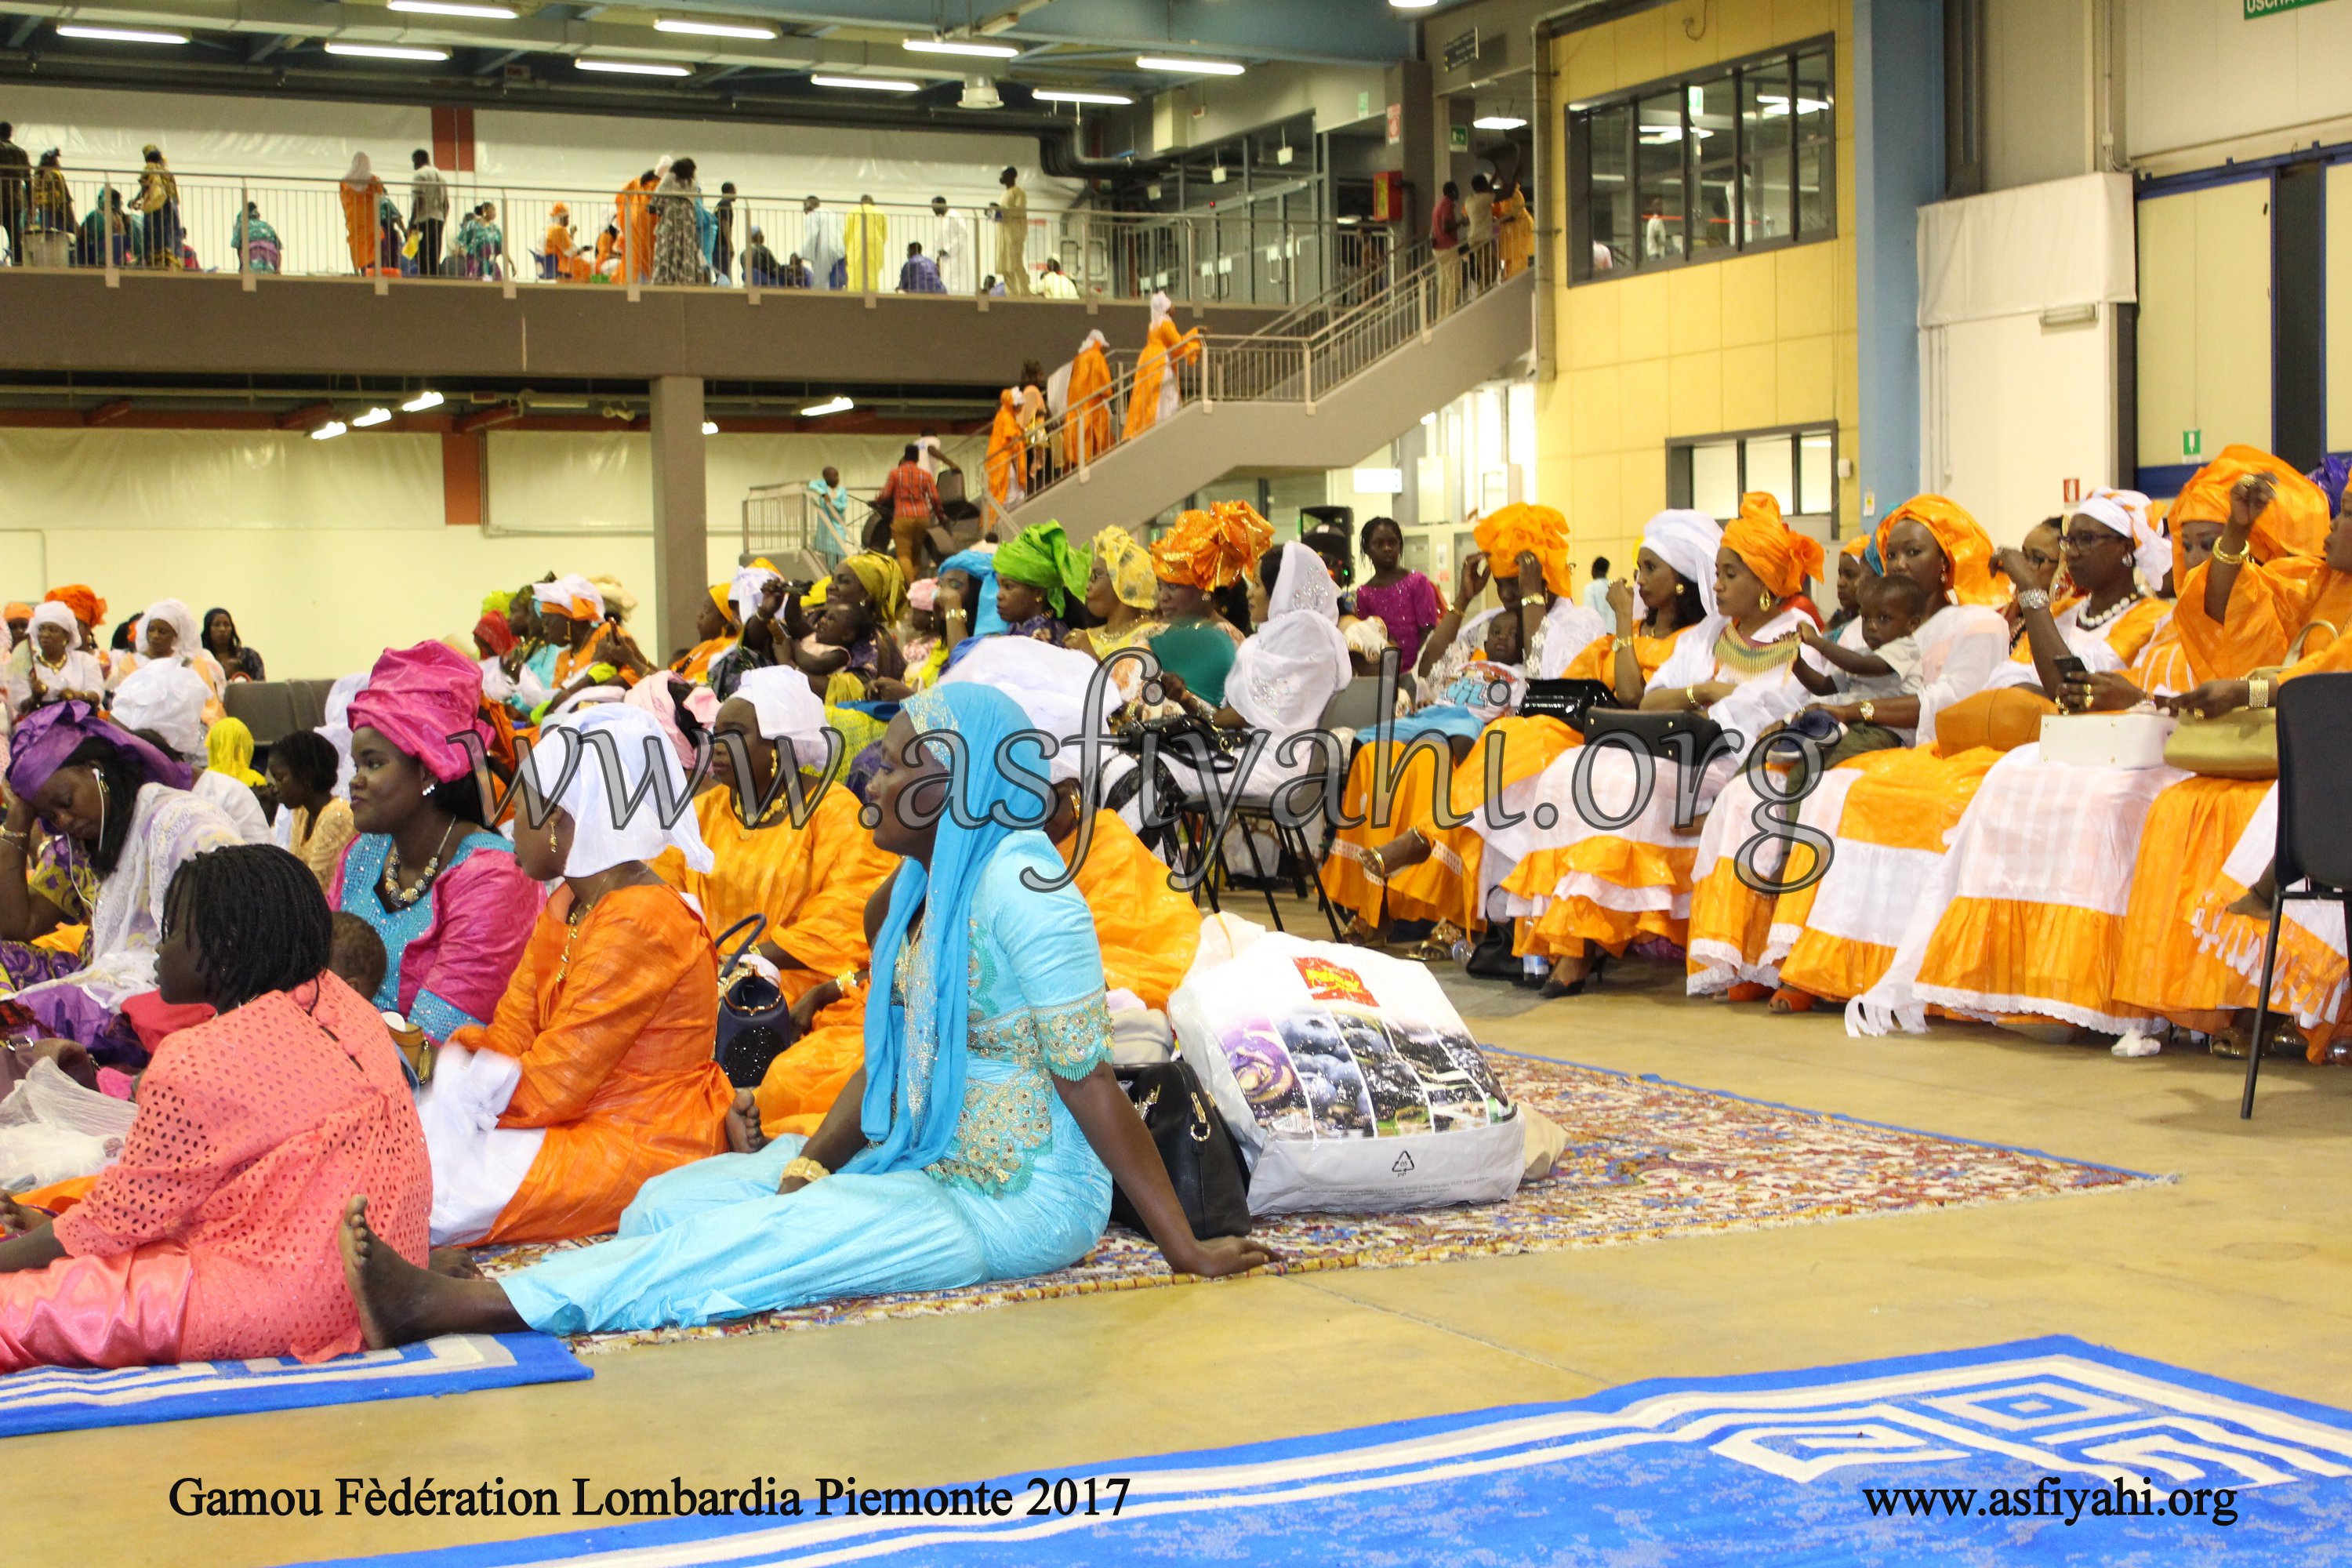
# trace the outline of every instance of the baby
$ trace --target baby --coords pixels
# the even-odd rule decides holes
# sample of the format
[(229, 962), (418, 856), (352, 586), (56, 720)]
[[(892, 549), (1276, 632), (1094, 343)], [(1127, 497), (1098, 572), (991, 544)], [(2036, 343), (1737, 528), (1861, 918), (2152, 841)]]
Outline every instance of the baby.
[[(1885, 575), (1865, 578), (1859, 594), (1864, 637), (1870, 651), (1858, 652), (1827, 637), (1808, 622), (1800, 627), (1802, 643), (1833, 668), (1826, 673), (1800, 658), (1790, 667), (1794, 678), (1815, 696), (1839, 696), (1852, 717), (1832, 711), (1831, 718), (1844, 718), (1845, 731), (1823, 759), (1828, 766), (1864, 752), (1901, 747), (1906, 743), (1895, 730), (1873, 721), (1872, 704), (1918, 692), (1922, 654), (1915, 634), (1927, 607), (1925, 589), (1908, 576)], [(1814, 704), (1813, 709), (1827, 711), (1827, 705)]]
[(335, 912), (331, 921), (329, 969), (363, 998), (373, 998), (382, 985), (388, 972), (388, 954), (381, 937), (361, 916), (348, 912)]

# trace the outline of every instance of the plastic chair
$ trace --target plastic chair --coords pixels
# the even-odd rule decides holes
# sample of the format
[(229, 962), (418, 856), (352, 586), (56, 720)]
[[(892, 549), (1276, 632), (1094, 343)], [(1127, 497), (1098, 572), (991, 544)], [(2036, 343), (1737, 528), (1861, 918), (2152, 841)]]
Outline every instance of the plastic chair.
[(2335, 792), (2352, 773), (2352, 729), (2342, 721), (2352, 709), (2352, 672), (2304, 676), (2277, 689), (2278, 794), (2277, 830), (2273, 869), (2273, 890), (2257, 1000), (2257, 1012), (2242, 1101), (2241, 1120), (2250, 1119), (2267, 1033), (2268, 1006), (2284, 904), (2290, 900), (2338, 901), (2346, 912), (2347, 933), (2352, 933), (2352, 823)]

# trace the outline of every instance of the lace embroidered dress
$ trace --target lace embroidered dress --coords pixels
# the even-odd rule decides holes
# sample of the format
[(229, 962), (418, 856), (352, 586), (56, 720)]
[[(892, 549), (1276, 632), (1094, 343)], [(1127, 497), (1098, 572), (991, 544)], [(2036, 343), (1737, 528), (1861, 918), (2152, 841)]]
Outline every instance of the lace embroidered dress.
[[(501, 1281), (518, 1312), (535, 1328), (563, 1333), (698, 1324), (845, 1296), (935, 1289), (1045, 1272), (1075, 1263), (1093, 1247), (1108, 1220), (1110, 1179), (1053, 1083), (1081, 1079), (1109, 1056), (1109, 1020), (1092, 916), (1074, 887), (1035, 893), (1021, 881), (1025, 869), (1043, 880), (1063, 874), (1059, 855), (1039, 832), (1011, 834), (981, 873), (969, 907), (969, 1059), (961, 1119), (950, 1152), (923, 1168), (830, 1176), (786, 1196), (775, 1189), (805, 1139), (781, 1137), (755, 1154), (716, 1156), (653, 1178), (622, 1217), (618, 1240), (552, 1258)], [(892, 978), (890, 1006), (920, 1017), (940, 977), (924, 973), (910, 940)]]

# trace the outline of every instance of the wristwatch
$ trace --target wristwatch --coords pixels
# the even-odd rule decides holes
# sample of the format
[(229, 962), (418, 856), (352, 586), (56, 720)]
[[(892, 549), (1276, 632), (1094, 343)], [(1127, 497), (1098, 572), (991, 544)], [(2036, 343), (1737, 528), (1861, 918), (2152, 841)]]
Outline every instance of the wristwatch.
[(2045, 610), (2049, 604), (2049, 596), (2046, 591), (2039, 588), (2027, 588), (2015, 595), (2015, 602), (2021, 610)]
[(1857, 710), (1861, 721), (1866, 724), (1874, 722), (1874, 705), (1872, 700), (1866, 700), (1859, 703)]

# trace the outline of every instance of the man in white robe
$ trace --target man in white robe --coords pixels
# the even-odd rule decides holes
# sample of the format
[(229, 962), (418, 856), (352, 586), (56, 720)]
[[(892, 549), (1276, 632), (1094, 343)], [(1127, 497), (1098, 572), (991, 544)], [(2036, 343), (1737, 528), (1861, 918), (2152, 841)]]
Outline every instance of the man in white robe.
[(803, 241), (799, 252), (811, 274), (810, 288), (827, 290), (835, 287), (832, 276), (836, 264), (845, 264), (845, 222), (839, 214), (823, 209), (819, 198), (813, 194), (804, 200), (805, 221)]

